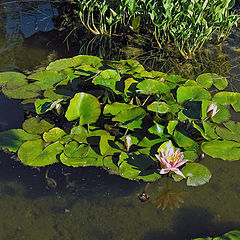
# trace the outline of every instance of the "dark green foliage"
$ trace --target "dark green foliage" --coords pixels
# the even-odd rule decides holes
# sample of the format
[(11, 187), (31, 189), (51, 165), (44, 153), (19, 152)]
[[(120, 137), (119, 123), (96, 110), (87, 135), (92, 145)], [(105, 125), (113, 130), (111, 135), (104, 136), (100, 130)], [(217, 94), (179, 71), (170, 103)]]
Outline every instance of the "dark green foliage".
[[(198, 159), (199, 148), (208, 155), (226, 160), (240, 160), (239, 123), (230, 120), (229, 106), (238, 111), (239, 93), (219, 92), (213, 96), (207, 88), (224, 89), (227, 85), (226, 79), (215, 74), (204, 74), (199, 76), (196, 81), (185, 79), (178, 75), (168, 75), (157, 71), (149, 72), (135, 60), (105, 61), (97, 57), (80, 55), (73, 58), (57, 60), (49, 65), (46, 70), (25, 77), (21, 74), (4, 73), (0, 77), (0, 84), (4, 86), (18, 86), (18, 81), (24, 81), (25, 86), (30, 85), (28, 78), (35, 81), (30, 83), (35, 86), (41, 86), (40, 96), (35, 100), (35, 107), (37, 116), (26, 119), (22, 129), (9, 130), (1, 133), (0, 147), (13, 152), (18, 152), (18, 157), (24, 164), (32, 166), (45, 166), (59, 161), (68, 166), (100, 166), (131, 180), (140, 179), (146, 181), (154, 181), (161, 178), (160, 169), (163, 168), (155, 157), (163, 148), (165, 152), (168, 144), (181, 151), (189, 162), (181, 170), (187, 180), (187, 185), (194, 186), (201, 185), (209, 181), (211, 174), (205, 166), (194, 161)], [(177, 181), (182, 180), (181, 175), (173, 174), (173, 178)]]

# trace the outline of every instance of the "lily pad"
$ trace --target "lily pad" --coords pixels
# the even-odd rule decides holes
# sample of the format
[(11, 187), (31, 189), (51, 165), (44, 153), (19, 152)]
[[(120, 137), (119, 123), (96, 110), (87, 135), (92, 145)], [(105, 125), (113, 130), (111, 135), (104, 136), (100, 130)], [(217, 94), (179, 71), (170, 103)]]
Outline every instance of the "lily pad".
[(72, 121), (77, 119), (80, 118), (79, 123), (81, 124), (79, 125), (89, 124), (94, 122), (99, 118), (101, 111), (100, 104), (97, 98), (90, 94), (81, 92), (76, 94), (75, 95), (71, 100), (67, 110), (65, 116), (68, 120), (68, 121)]
[(240, 142), (240, 122), (238, 122), (228, 121), (223, 123), (225, 127), (226, 128), (218, 126), (216, 129), (217, 134), (222, 138), (226, 140), (233, 140), (239, 142)]
[(55, 101), (53, 101), (50, 99), (36, 99), (35, 104), (36, 113), (38, 114), (42, 114), (54, 109), (56, 107), (60, 104), (59, 103), (63, 101), (63, 99), (59, 99)]
[(235, 92), (219, 92), (214, 95), (213, 100), (219, 104), (226, 106), (231, 104), (235, 111), (239, 112), (240, 110), (240, 93)]
[(147, 109), (150, 111), (156, 112), (162, 114), (169, 113), (173, 113), (173, 114), (177, 112), (180, 108), (178, 107), (181, 107), (177, 104), (172, 104), (170, 105), (164, 102), (158, 102), (156, 101), (147, 106)]
[(208, 155), (215, 158), (220, 158), (224, 160), (240, 160), (240, 143), (238, 142), (231, 141), (225, 140), (212, 140), (214, 141), (210, 141), (202, 143), (201, 147), (203, 152)]
[(85, 144), (80, 144), (75, 141), (73, 141), (71, 142), (65, 146), (64, 151), (60, 156), (60, 159), (62, 163), (68, 166), (78, 167), (81, 166), (98, 166), (98, 160), (99, 156), (102, 160), (102, 157), (94, 152), (94, 151), (89, 145)]
[(226, 78), (221, 76), (214, 73), (206, 73), (199, 75), (196, 80), (196, 82), (200, 85), (205, 88), (210, 88), (213, 84), (218, 90), (222, 90), (226, 88), (228, 84), (228, 82)]
[(49, 131), (44, 133), (43, 136), (44, 141), (47, 142), (55, 142), (60, 139), (65, 135), (66, 135), (65, 131), (60, 128), (56, 127), (49, 130)]
[(68, 77), (64, 74), (63, 73), (52, 70), (43, 70), (45, 71), (41, 71), (31, 74), (33, 75), (28, 76), (28, 79), (36, 80), (36, 82), (34, 84), (39, 86), (42, 90), (46, 90), (46, 89), (54, 87), (60, 82), (67, 78)]
[[(211, 177), (211, 173), (208, 168), (201, 164), (197, 163), (186, 163), (186, 164), (181, 170), (183, 174), (187, 179), (187, 185), (190, 186), (200, 186), (206, 184), (204, 183), (208, 183)], [(175, 181), (179, 181), (183, 179), (180, 175), (174, 174), (173, 177)]]
[(35, 140), (40, 138), (40, 136), (38, 135), (29, 134), (22, 129), (13, 129), (5, 131), (4, 131), (0, 133), (0, 148), (5, 149), (12, 152), (17, 152), (17, 151), (22, 143), (27, 140)]
[(187, 136), (187, 135), (183, 130), (182, 132), (178, 130), (175, 130), (174, 133), (174, 137), (173, 135), (174, 141), (179, 145), (177, 146), (182, 147), (187, 150), (197, 150), (198, 148), (198, 144), (194, 140)]
[(36, 139), (38, 140), (28, 141), (24, 142), (20, 147), (18, 151), (18, 156), (21, 161), (25, 164), (31, 166), (44, 166), (52, 164), (56, 162), (58, 162), (57, 155), (61, 153), (64, 148), (63, 145), (58, 142), (51, 144), (46, 147), (43, 145), (45, 145), (43, 140), (41, 139)]
[(98, 75), (96, 76), (92, 82), (96, 85), (100, 85), (111, 89), (112, 90), (116, 93), (118, 94), (119, 92), (120, 91), (116, 90), (116, 85), (121, 79), (121, 77), (117, 71), (109, 69), (103, 71)]
[(14, 89), (19, 87), (28, 83), (24, 74), (17, 72), (3, 72), (1, 73), (0, 74), (0, 87), (4, 86), (2, 85), (7, 85), (7, 88), (10, 89)]
[(122, 111), (123, 110), (129, 109), (137, 107), (137, 105), (122, 103), (118, 102), (114, 102), (114, 103), (110, 105), (111, 104), (106, 104), (106, 105), (104, 109), (103, 114), (107, 115), (108, 114), (115, 115)]
[(2, 91), (7, 97), (17, 99), (25, 99), (34, 98), (38, 96), (39, 96), (39, 91), (40, 93), (41, 88), (33, 83), (29, 84), (26, 84), (22, 86), (16, 87), (18, 88), (13, 88), (9, 89), (8, 86), (4, 86), (2, 89)]
[(182, 104), (188, 100), (195, 101), (201, 101), (204, 99), (211, 100), (212, 96), (211, 97), (210, 91), (209, 93), (206, 89), (196, 86), (180, 86), (177, 90), (177, 102), (180, 104)]
[(139, 93), (143, 94), (156, 95), (154, 94), (169, 93), (170, 91), (170, 89), (168, 85), (160, 81), (155, 80), (151, 79), (147, 79), (145, 80), (144, 80), (137, 85), (137, 88), (140, 89), (136, 91)]
[(49, 70), (53, 70), (60, 71), (67, 68), (76, 67), (84, 64), (93, 66), (94, 67), (99, 66), (102, 60), (99, 58), (95, 56), (85, 55), (79, 55), (72, 58), (64, 58), (50, 63), (46, 69)]
[(143, 108), (139, 107), (136, 107), (134, 108), (123, 110), (116, 115), (112, 120), (114, 121), (118, 121), (126, 124), (143, 118), (146, 114), (145, 110)]
[(23, 125), (23, 129), (29, 133), (34, 134), (40, 134), (47, 131), (55, 126), (52, 124), (51, 124), (45, 120), (40, 120), (39, 118), (35, 118), (33, 117), (24, 121)]
[(66, 100), (73, 97), (74, 96), (74, 92), (71, 90), (69, 90), (65, 88), (58, 87), (56, 88), (51, 88), (44, 91), (44, 97), (52, 100), (53, 101), (60, 99)]
[(148, 129), (149, 132), (153, 134), (157, 135), (161, 137), (165, 135), (164, 132), (165, 126), (161, 125), (157, 123), (155, 123), (155, 125)]

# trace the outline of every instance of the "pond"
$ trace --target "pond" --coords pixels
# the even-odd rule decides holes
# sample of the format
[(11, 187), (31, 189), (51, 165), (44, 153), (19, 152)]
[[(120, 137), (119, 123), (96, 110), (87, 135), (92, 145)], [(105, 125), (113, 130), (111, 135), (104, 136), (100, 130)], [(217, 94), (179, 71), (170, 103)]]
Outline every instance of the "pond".
[[(169, 240), (189, 240), (196, 237), (217, 236), (234, 229), (240, 229), (240, 180), (239, 176), (240, 168), (240, 161), (231, 162), (205, 157), (201, 163), (209, 168), (212, 174), (210, 182), (200, 187), (187, 187), (185, 182), (176, 183), (166, 178), (151, 184), (127, 180), (115, 175), (111, 175), (102, 169), (94, 167), (78, 168), (71, 168), (58, 164), (42, 168), (33, 168), (25, 166), (17, 160), (15, 155), (0, 151), (0, 198), (1, 202), (0, 215), (0, 239), (5, 240), (43, 239), (48, 240), (98, 240), (102, 239), (129, 240), (154, 240), (158, 239)], [(68, 50), (63, 38), (55, 28), (51, 18), (58, 14), (49, 1), (42, 1), (29, 2), (11, 1), (0, 4), (0, 72), (9, 71), (18, 71), (26, 73), (46, 66), (53, 60), (78, 54), (79, 49), (75, 48)], [(228, 75), (232, 90), (240, 89), (239, 80), (240, 69), (239, 64), (239, 57), (240, 31), (235, 31), (228, 39), (221, 51), (210, 47), (208, 51), (213, 61), (202, 65), (209, 71)], [(0, 131), (16, 128), (20, 128), (24, 120), (24, 114), (19, 100), (7, 99), (4, 95), (0, 95)], [(188, 61), (179, 63), (181, 71), (177, 68), (162, 66), (167, 71), (173, 71), (182, 74), (182, 69), (190, 65)], [(140, 201), (139, 197), (145, 190), (150, 197), (149, 201)], [(201, 72), (203, 67), (189, 70), (188, 75), (194, 75), (195, 71)], [(237, 114), (234, 120), (240, 120)], [(133, 46), (127, 46), (128, 51)]]

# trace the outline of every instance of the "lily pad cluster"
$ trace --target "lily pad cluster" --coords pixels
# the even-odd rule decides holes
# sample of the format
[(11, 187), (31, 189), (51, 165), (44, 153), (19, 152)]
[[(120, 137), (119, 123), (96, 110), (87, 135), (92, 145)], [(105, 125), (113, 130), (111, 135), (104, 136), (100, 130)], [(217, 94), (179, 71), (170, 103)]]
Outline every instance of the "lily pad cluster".
[[(4, 94), (9, 97), (24, 100), (23, 103), (32, 104), (33, 110), (23, 124), (21, 129), (12, 129), (0, 133), (0, 147), (12, 152), (16, 152), (20, 161), (29, 166), (43, 166), (59, 162), (68, 166), (101, 166), (111, 172), (132, 180), (141, 179), (145, 181), (154, 181), (162, 177), (160, 173), (161, 167), (155, 156), (167, 142), (171, 141), (172, 145), (183, 153), (188, 162), (181, 170), (187, 179), (187, 185), (196, 186), (206, 183), (211, 177), (211, 173), (205, 166), (198, 162), (201, 150), (210, 156), (227, 160), (240, 160), (240, 141), (238, 137), (240, 132), (240, 123), (231, 120), (231, 111), (240, 112), (240, 93), (222, 91), (227, 87), (228, 83), (226, 78), (213, 73), (202, 74), (195, 80), (176, 75), (168, 74), (157, 71), (148, 71), (138, 62), (134, 60), (106, 61), (95, 56), (81, 55), (72, 58), (66, 58), (55, 61), (49, 64), (46, 69), (29, 75), (15, 72), (6, 72), (0, 73), (0, 85)], [(172, 174), (173, 178), (178, 181), (183, 179), (180, 175)]]

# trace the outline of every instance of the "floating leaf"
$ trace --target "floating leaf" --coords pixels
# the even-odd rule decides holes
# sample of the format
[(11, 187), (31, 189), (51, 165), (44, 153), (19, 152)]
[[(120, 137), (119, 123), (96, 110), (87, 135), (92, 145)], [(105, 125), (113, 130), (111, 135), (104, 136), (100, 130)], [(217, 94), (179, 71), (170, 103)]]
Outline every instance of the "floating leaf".
[(162, 176), (159, 172), (158, 170), (154, 169), (147, 169), (149, 170), (145, 170), (139, 173), (139, 176), (138, 174), (137, 179), (140, 179), (147, 182), (153, 182), (161, 178)]
[(169, 121), (167, 128), (168, 133), (172, 135), (173, 135), (173, 133), (175, 129), (178, 124), (178, 121), (176, 120), (171, 120), (173, 121)]
[(58, 106), (59, 103), (62, 102), (62, 99), (59, 99), (55, 101), (53, 101), (50, 99), (36, 99), (35, 104), (36, 113), (38, 114), (42, 114), (47, 112), (48, 111), (52, 110), (57, 106)]
[(16, 72), (4, 72), (0, 73), (0, 87), (4, 86), (3, 85), (7, 84), (7, 89), (13, 89), (23, 86), (21, 85), (26, 85), (28, 83), (24, 74)]
[(128, 110), (123, 110), (116, 115), (112, 120), (114, 121), (118, 121), (126, 124), (143, 118), (146, 114), (145, 110), (143, 108), (139, 107), (134, 107), (136, 108), (126, 109)]
[(195, 101), (201, 101), (204, 99), (211, 100), (212, 97), (211, 96), (210, 92), (200, 87), (196, 86), (180, 86), (177, 90), (177, 102), (180, 104), (182, 104), (188, 100)]
[(240, 122), (238, 122), (228, 121), (223, 123), (226, 128), (218, 126), (216, 129), (217, 134), (222, 138), (228, 140), (233, 140), (239, 142), (240, 142)]
[(48, 145), (45, 149), (44, 145), (44, 141), (41, 139), (36, 139), (38, 140), (28, 141), (24, 142), (20, 147), (18, 152), (18, 156), (21, 161), (25, 164), (31, 166), (44, 166), (52, 164), (56, 162), (58, 162), (57, 155), (61, 153), (64, 148), (63, 145), (58, 142)]
[(191, 162), (192, 161), (196, 160), (198, 158), (198, 154), (194, 151), (185, 151), (183, 152), (184, 158), (185, 159), (186, 159)]
[(28, 84), (12, 89), (8, 89), (8, 88), (4, 86), (2, 89), (2, 91), (7, 97), (17, 99), (25, 99), (34, 98), (38, 96), (39, 96), (40, 89), (41, 90), (39, 86), (38, 86), (33, 83), (29, 84)]
[[(109, 155), (109, 149), (113, 148), (109, 145), (109, 141), (112, 141), (113, 142), (115, 138), (114, 136), (110, 136), (109, 134), (103, 134), (105, 135), (101, 135), (99, 145), (101, 155), (104, 155), (102, 156), (106, 155), (107, 152)], [(113, 153), (112, 154), (113, 156)]]
[[(197, 163), (186, 163), (186, 164), (181, 170), (183, 174), (187, 179), (187, 185), (190, 186), (200, 186), (206, 183), (208, 183), (211, 177), (211, 174), (208, 168), (201, 164)], [(179, 181), (183, 179), (180, 175), (174, 174), (173, 177), (175, 181)]]
[(79, 120), (80, 125), (88, 124), (92, 123), (96, 121), (100, 115), (101, 111), (100, 104), (97, 98), (90, 94), (81, 92), (82, 93), (75, 94), (75, 95), (71, 100), (67, 110), (65, 116), (68, 120), (68, 121), (72, 121), (77, 119), (80, 118), (80, 122)]
[(28, 79), (36, 80), (36, 82), (34, 84), (39, 86), (42, 90), (45, 90), (49, 88), (55, 87), (57, 84), (58, 83), (67, 78), (68, 77), (64, 74), (63, 73), (52, 70), (44, 70), (31, 74), (33, 75), (28, 76)]
[(24, 121), (23, 125), (23, 129), (29, 133), (36, 134), (40, 134), (47, 131), (55, 126), (51, 124), (45, 120), (40, 120), (39, 118), (35, 118), (33, 117)]
[(72, 58), (64, 58), (50, 63), (46, 69), (49, 70), (54, 70), (59, 71), (67, 68), (76, 67), (83, 64), (90, 65), (94, 67), (100, 65), (101, 61), (101, 59), (95, 56), (83, 55), (79, 55)]
[(123, 177), (130, 179), (136, 179), (141, 172), (155, 165), (155, 163), (148, 155), (142, 154), (131, 154), (127, 155), (124, 155), (125, 157), (120, 165), (119, 170), (120, 175)]
[(155, 125), (148, 129), (149, 132), (153, 134), (157, 135), (161, 137), (165, 135), (164, 132), (165, 126), (161, 125), (157, 123)]
[(143, 94), (153, 94), (169, 93), (170, 91), (170, 89), (168, 85), (160, 81), (149, 79), (145, 79), (147, 80), (144, 80), (137, 85), (137, 88), (140, 89), (136, 91)]
[(59, 88), (51, 88), (44, 91), (44, 97), (52, 100), (53, 101), (60, 99), (66, 100), (73, 97), (74, 96), (74, 92), (71, 90), (65, 89), (67, 88), (63, 88), (57, 87)]
[(102, 160), (102, 157), (94, 152), (94, 151), (89, 145), (83, 144), (78, 144), (77, 142), (73, 141), (71, 142), (65, 146), (64, 151), (60, 156), (60, 159), (62, 163), (68, 166), (78, 167), (81, 166), (99, 166), (98, 158), (100, 157)]
[(44, 141), (47, 142), (55, 142), (65, 135), (66, 135), (65, 131), (60, 128), (56, 127), (49, 130), (49, 131), (44, 133), (43, 136)]
[(228, 92), (219, 92), (214, 95), (213, 100), (219, 104), (224, 105), (226, 106), (231, 104), (233, 107), (235, 111), (239, 112), (240, 110), (240, 93)]
[(118, 159), (114, 156), (106, 156), (108, 157), (104, 157), (103, 162), (104, 167), (108, 168), (109, 169), (114, 170), (117, 174), (118, 170), (118, 164), (117, 166)]
[(80, 143), (87, 143), (87, 138), (89, 135), (89, 134), (86, 128), (80, 125), (78, 126), (76, 126), (71, 129), (71, 134), (73, 135), (73, 139)]
[(199, 75), (196, 80), (196, 82), (200, 85), (205, 88), (210, 88), (212, 85), (213, 84), (217, 89), (222, 90), (226, 88), (228, 84), (228, 82), (226, 78), (221, 76), (214, 73), (205, 73), (200, 75)]
[(115, 115), (122, 111), (123, 110), (129, 109), (137, 107), (136, 105), (123, 103), (118, 102), (114, 102), (114, 103), (110, 105), (111, 104), (106, 104), (106, 105), (104, 109), (103, 114), (108, 114)]
[(174, 133), (174, 137), (173, 135), (174, 141), (179, 145), (177, 146), (182, 147), (187, 150), (196, 150), (198, 149), (198, 145), (194, 140), (187, 136), (188, 135), (184, 132), (178, 131), (180, 130), (175, 130)]
[(224, 160), (239, 160), (240, 158), (240, 143), (232, 141), (222, 140), (212, 140), (214, 141), (210, 141), (202, 143), (201, 147), (203, 152), (207, 154), (212, 157), (216, 158), (220, 158)]
[(178, 104), (172, 104), (170, 105), (164, 102), (158, 102), (156, 101), (147, 106), (147, 108), (149, 111), (153, 111), (161, 114), (169, 113), (173, 113), (174, 114), (176, 112), (180, 109)]
[(0, 148), (9, 150), (9, 151), (13, 152), (17, 152), (17, 151), (22, 143), (27, 140), (33, 140), (38, 139), (41, 137), (37, 135), (30, 134), (26, 132), (22, 129), (12, 129), (10, 130), (4, 131), (0, 133)]
[(121, 77), (117, 71), (109, 69), (108, 69), (103, 71), (98, 75), (96, 76), (92, 82), (96, 85), (100, 85), (111, 89), (112, 90), (116, 93), (118, 94), (120, 92), (116, 90), (116, 85), (121, 79)]

